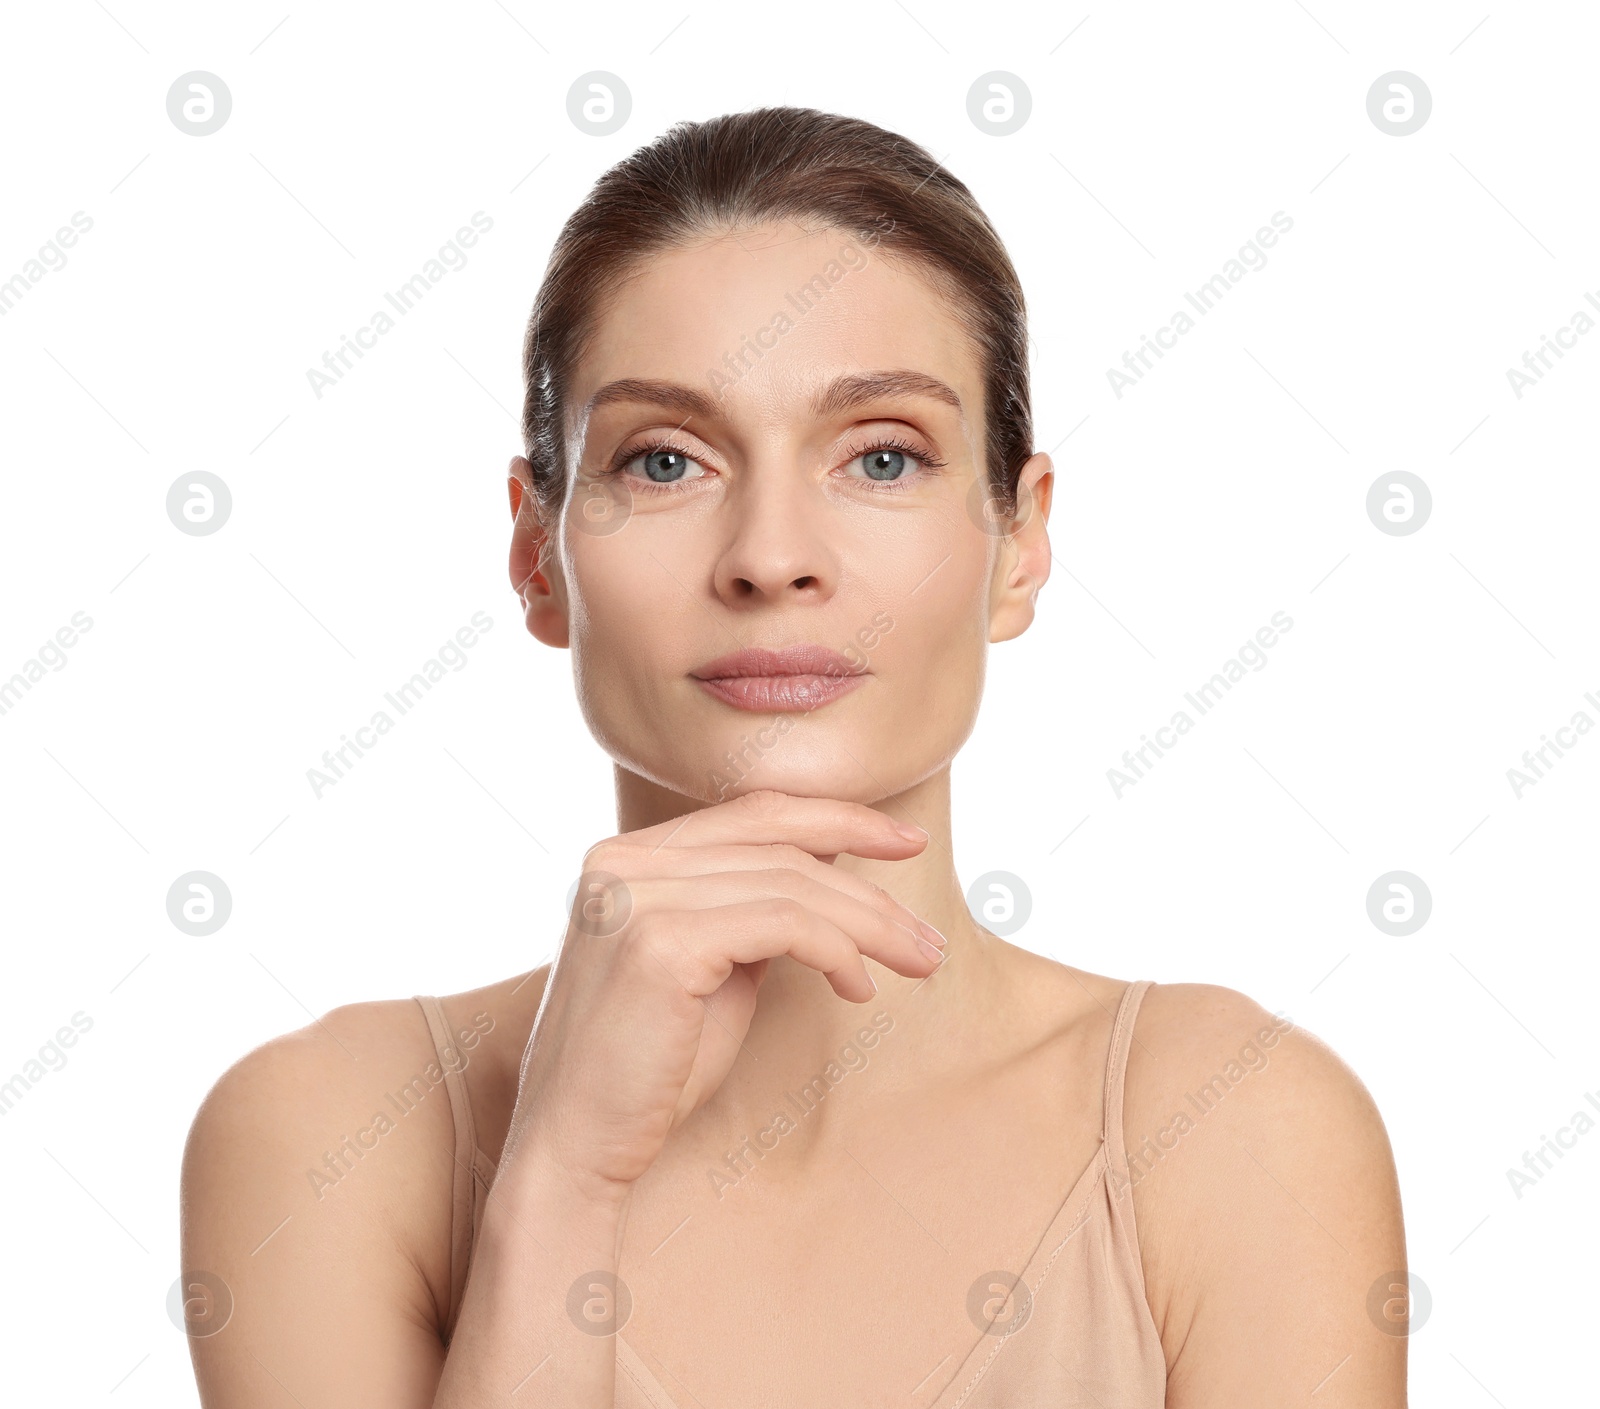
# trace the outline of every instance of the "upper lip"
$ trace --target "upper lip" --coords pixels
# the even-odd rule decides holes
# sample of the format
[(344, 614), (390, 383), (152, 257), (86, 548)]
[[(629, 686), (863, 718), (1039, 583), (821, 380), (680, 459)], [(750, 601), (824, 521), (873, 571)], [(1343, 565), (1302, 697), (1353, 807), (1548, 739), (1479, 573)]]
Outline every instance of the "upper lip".
[(775, 649), (748, 647), (712, 660), (690, 672), (692, 677), (703, 680), (745, 677), (808, 676), (849, 676), (861, 673), (850, 660), (838, 652), (819, 645), (804, 644)]

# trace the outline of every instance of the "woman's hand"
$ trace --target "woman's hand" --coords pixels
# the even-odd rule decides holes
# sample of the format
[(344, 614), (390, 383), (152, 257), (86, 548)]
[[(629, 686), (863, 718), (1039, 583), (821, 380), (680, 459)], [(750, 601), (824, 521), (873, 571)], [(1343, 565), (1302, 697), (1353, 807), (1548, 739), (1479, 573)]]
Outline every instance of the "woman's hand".
[(893, 860), (915, 856), (927, 842), (926, 833), (907, 836), (887, 815), (863, 804), (759, 791), (599, 843), (588, 851), (572, 914), (525, 1051), (519, 1093), (501, 1162), (509, 1165), (524, 1142), (539, 1163), (559, 1170), (586, 1191), (621, 1197), (652, 1164), (672, 1130), (712, 1095), (728, 1072), (753, 1019), (757, 993), (772, 956), (785, 955), (822, 973), (841, 999), (866, 1003), (875, 991), (863, 955), (908, 976), (926, 976), (942, 961), (942, 937), (879, 887), (828, 864), (839, 853)]

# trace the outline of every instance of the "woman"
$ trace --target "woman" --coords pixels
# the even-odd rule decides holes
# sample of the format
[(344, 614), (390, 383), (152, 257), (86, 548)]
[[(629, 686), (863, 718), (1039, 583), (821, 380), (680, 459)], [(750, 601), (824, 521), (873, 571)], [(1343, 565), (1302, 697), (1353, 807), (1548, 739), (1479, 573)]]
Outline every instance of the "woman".
[(221, 1078), (197, 1116), (184, 1160), (184, 1254), (196, 1372), (207, 1409), (288, 1404), (483, 1406), (1013, 1405), (1208, 1406), (1404, 1404), (1404, 1244), (1393, 1163), (1379, 1114), (1359, 1081), (1324, 1045), (1227, 988), (1114, 980), (1045, 960), (986, 931), (967, 910), (950, 848), (950, 764), (974, 724), (988, 646), (1025, 632), (1050, 566), (1051, 461), (1032, 449), (1023, 298), (1009, 258), (967, 189), (917, 146), (870, 123), (777, 107), (680, 127), (607, 172), (563, 230), (537, 299), (525, 348), (525, 451), (510, 466), (511, 578), (536, 639), (569, 650), (586, 722), (615, 764), (619, 834), (591, 846), (555, 964), (458, 996), (349, 1005), (248, 1055)]

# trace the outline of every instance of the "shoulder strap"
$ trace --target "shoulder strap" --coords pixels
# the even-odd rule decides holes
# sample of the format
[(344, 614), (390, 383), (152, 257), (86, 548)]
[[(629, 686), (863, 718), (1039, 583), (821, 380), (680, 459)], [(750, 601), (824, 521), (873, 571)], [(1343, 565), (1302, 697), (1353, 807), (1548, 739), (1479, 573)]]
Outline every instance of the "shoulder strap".
[(617, 1356), (617, 1369), (632, 1381), (652, 1409), (678, 1409), (677, 1404), (637, 1352), (623, 1337), (619, 1330), (615, 1337)]
[(1114, 1021), (1105, 1074), (1102, 1135), (1112, 1167), (1120, 1172), (1125, 1170), (1127, 1155), (1124, 1145), (1124, 1094), (1126, 1070), (1136, 1016), (1145, 993), (1153, 986), (1152, 981), (1143, 980), (1130, 983), (1125, 990)]
[(464, 1078), (458, 1064), (448, 1062), (442, 1053), (452, 1045), (446, 1017), (437, 997), (418, 995), (415, 999), (423, 1011), (443, 1077), (453, 1117), (451, 1240), (450, 1265), (450, 1298), (445, 1317), (446, 1340), (453, 1330), (465, 1289), (474, 1236), (475, 1200), (473, 1165), (476, 1148), (475, 1130)]

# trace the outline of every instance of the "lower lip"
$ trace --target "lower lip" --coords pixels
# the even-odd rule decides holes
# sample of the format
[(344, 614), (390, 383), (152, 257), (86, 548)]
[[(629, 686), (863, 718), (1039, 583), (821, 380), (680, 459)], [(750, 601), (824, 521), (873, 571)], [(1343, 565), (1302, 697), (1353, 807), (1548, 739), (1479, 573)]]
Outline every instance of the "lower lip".
[(699, 684), (710, 694), (736, 708), (753, 712), (807, 712), (830, 702), (860, 686), (866, 677), (859, 675), (839, 676), (827, 675), (784, 675), (763, 677), (732, 677), (699, 680)]

